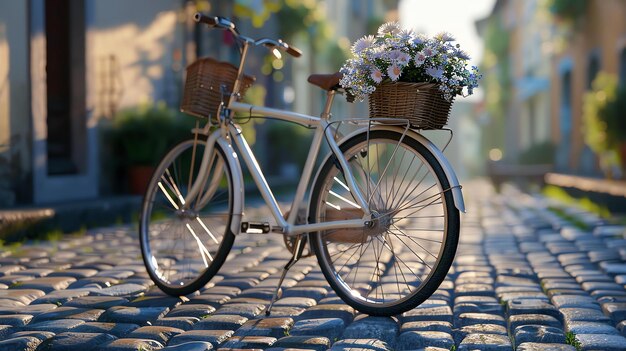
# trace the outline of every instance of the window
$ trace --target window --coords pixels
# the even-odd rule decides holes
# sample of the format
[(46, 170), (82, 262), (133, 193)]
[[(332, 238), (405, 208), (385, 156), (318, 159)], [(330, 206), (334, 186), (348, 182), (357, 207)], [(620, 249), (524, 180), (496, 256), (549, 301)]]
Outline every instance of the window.
[(595, 79), (600, 69), (600, 62), (597, 52), (596, 54), (595, 52), (590, 55), (587, 72), (587, 89), (590, 90), (592, 89), (593, 80)]
[(85, 119), (85, 43), (84, 2), (69, 0), (45, 0), (45, 9), (46, 55), (47, 117), (47, 140), (48, 174), (54, 175), (79, 173), (84, 167)]
[(556, 161), (556, 166), (559, 171), (567, 171), (569, 168), (569, 162), (571, 150), (571, 132), (572, 128), (571, 115), (571, 99), (572, 89), (571, 68), (561, 71), (561, 91), (559, 119), (560, 142), (557, 148)]

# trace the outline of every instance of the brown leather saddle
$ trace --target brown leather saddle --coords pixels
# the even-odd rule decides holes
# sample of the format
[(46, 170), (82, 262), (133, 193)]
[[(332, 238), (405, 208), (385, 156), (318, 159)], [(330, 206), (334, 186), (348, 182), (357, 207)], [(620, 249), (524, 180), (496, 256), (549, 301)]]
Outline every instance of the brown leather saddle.
[(308, 77), (308, 82), (319, 87), (324, 90), (328, 91), (332, 90), (336, 90), (340, 87), (339, 82), (343, 75), (339, 72), (331, 74), (313, 74)]

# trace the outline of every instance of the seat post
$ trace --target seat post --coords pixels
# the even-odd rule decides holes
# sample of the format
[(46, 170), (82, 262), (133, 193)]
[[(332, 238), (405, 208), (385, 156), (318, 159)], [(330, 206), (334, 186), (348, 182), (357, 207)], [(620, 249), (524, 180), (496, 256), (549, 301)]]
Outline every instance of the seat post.
[(327, 97), (324, 109), (321, 115), (321, 119), (326, 120), (330, 119), (331, 115), (331, 110), (335, 95), (336, 95), (336, 90), (328, 90), (326, 96), (327, 94)]

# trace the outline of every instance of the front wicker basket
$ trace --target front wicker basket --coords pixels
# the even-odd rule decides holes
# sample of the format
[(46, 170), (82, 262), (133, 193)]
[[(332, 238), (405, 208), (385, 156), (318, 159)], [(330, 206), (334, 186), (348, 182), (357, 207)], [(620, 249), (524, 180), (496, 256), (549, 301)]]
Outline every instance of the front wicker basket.
[(451, 107), (452, 101), (447, 101), (443, 96), (437, 85), (432, 83), (417, 83), (396, 82), (392, 83), (384, 83), (378, 86), (376, 90), (369, 97), (369, 114), (370, 118), (401, 118), (409, 120), (411, 127), (419, 129), (441, 129), (446, 125)]
[[(219, 107), (222, 100), (227, 101), (228, 96), (222, 96), (222, 86), (226, 86), (226, 91), (229, 95), (233, 90), (234, 84), (237, 77), (238, 71), (237, 67), (229, 63), (216, 60), (208, 57), (199, 59), (187, 67), (187, 74), (180, 111), (194, 116), (204, 118), (216, 118), (218, 113)], [(245, 75), (239, 92), (242, 97), (245, 92), (254, 82), (254, 77)]]

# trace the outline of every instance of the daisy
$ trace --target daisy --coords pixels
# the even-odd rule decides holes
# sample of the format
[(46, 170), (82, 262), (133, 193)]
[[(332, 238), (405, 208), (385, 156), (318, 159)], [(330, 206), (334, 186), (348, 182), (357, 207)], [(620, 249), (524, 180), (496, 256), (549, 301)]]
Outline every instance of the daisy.
[(370, 77), (374, 82), (378, 83), (382, 82), (383, 78), (382, 72), (378, 69), (376, 69), (371, 73)]
[(421, 51), (417, 53), (416, 54), (414, 58), (414, 59), (416, 66), (421, 66), (425, 61), (427, 57), (426, 56), (423, 51)]
[(371, 47), (374, 43), (374, 36), (370, 35), (369, 36), (365, 36), (356, 41), (354, 45), (352, 47), (352, 52), (356, 54), (358, 54), (367, 49)]
[(399, 33), (401, 29), (399, 23), (397, 22), (387, 22), (379, 27), (378, 31), (378, 35), (380, 36), (384, 36), (388, 34), (394, 35)]
[(427, 47), (423, 49), (422, 52), (426, 57), (426, 58), (431, 57), (434, 55), (434, 50), (432, 48), (428, 47)]
[(394, 50), (387, 53), (387, 59), (394, 63), (398, 61), (402, 52), (398, 50)]
[(421, 34), (417, 34), (417, 36), (413, 39), (413, 43), (414, 45), (418, 45), (426, 43), (427, 39), (426, 38), (423, 34), (419, 33)]
[(434, 67), (430, 67), (426, 69), (426, 73), (432, 77), (436, 79), (441, 79), (443, 75), (443, 70), (439, 68)]
[(398, 36), (401, 41), (406, 42), (410, 41), (413, 37), (414, 35), (412, 30), (408, 29), (409, 30), (404, 29), (400, 31)]
[(393, 81), (397, 81), (401, 73), (401, 71), (400, 67), (395, 64), (393, 64), (387, 69), (387, 73), (391, 80)]
[(455, 52), (455, 56), (461, 59), (465, 60), (469, 60), (470, 58), (470, 57), (465, 51), (458, 49)]
[(397, 60), (398, 63), (403, 66), (408, 64), (410, 60), (410, 55), (406, 54), (408, 53), (400, 52), (400, 54)]
[(439, 40), (443, 42), (448, 42), (455, 41), (455, 39), (450, 33), (446, 32), (441, 32), (434, 36), (434, 38)]

